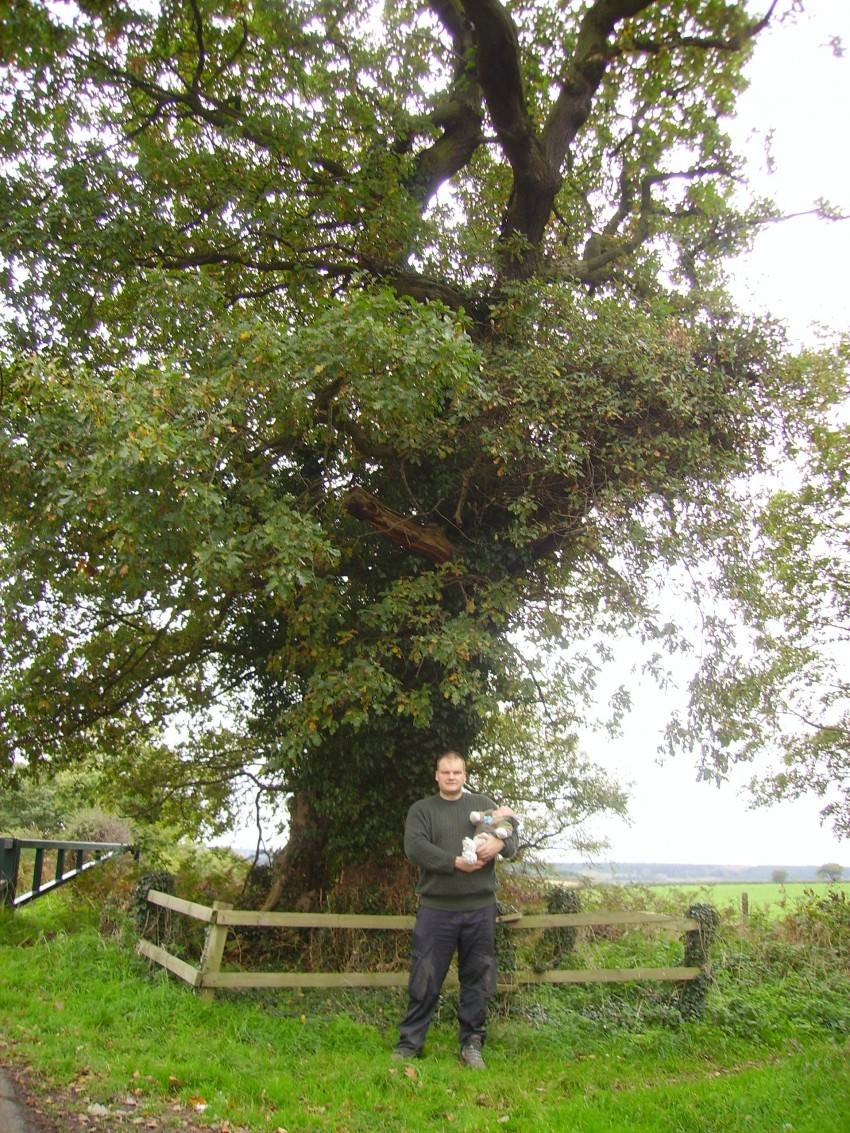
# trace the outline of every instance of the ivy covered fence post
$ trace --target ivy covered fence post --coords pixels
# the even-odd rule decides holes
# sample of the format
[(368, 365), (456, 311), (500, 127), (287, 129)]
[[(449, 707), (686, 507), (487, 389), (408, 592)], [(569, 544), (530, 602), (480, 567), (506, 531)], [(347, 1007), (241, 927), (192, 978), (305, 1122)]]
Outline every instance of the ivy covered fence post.
[(498, 970), (501, 975), (515, 972), (518, 966), (517, 957), (517, 949), (515, 933), (506, 927), (509, 922), (519, 920), (521, 915), (518, 909), (513, 905), (497, 900), (497, 916), (501, 919), (497, 921), (495, 937), (496, 955)]
[(141, 876), (136, 884), (131, 901), (130, 913), (140, 937), (151, 938), (155, 944), (163, 944), (170, 940), (172, 932), (172, 920), (170, 910), (149, 904), (146, 896), (151, 889), (174, 895), (174, 876), (165, 870), (157, 870)]
[[(545, 929), (535, 948), (532, 962), (534, 970), (539, 971), (559, 969), (566, 958), (574, 951), (578, 929), (572, 926)], [(545, 892), (546, 910), (549, 914), (577, 913), (581, 911), (581, 899), (579, 891), (556, 884), (548, 886)]]
[(684, 936), (684, 946), (685, 950), (684, 963), (686, 967), (699, 967), (703, 969), (700, 975), (682, 985), (679, 997), (679, 1006), (683, 1018), (690, 1019), (700, 1018), (704, 1009), (706, 996), (712, 981), (709, 968), (710, 950), (720, 922), (719, 914), (713, 906), (705, 903), (696, 903), (689, 907), (686, 915), (699, 922), (699, 928), (686, 932)]
[[(552, 914), (569, 914), (581, 912), (581, 897), (578, 890), (559, 885), (548, 887), (546, 894), (547, 911)], [(565, 957), (574, 952), (578, 931), (576, 927), (569, 926), (546, 930), (544, 937), (552, 942), (555, 967)]]

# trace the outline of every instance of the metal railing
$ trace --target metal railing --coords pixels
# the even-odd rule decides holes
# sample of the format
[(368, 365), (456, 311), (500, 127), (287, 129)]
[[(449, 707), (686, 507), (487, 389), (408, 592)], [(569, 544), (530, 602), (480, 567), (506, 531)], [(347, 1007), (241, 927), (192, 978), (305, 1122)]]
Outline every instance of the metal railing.
[[(104, 842), (72, 841), (0, 837), (0, 905), (14, 909), (50, 892), (88, 870), (125, 852), (135, 852), (131, 844)], [(34, 850), (31, 888), (25, 893), (18, 893), (21, 870), (21, 853), (25, 850)], [(50, 866), (54, 854), (52, 875), (45, 880), (45, 865)]]

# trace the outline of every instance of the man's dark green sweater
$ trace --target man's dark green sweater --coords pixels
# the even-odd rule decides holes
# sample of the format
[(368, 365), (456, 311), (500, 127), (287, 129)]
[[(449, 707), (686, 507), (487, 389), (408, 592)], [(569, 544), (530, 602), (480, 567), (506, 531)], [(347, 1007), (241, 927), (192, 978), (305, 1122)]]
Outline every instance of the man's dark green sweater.
[[(443, 799), (439, 794), (417, 801), (409, 809), (405, 825), (404, 848), (408, 859), (420, 869), (420, 879), (416, 889), (422, 906), (453, 910), (467, 910), (479, 908), (495, 903), (496, 878), (494, 861), (490, 861), (480, 870), (465, 872), (455, 868), (455, 858), (461, 855), (463, 838), (473, 835), (473, 826), (469, 818), (470, 811), (491, 809), (497, 804), (482, 794), (465, 792), (456, 800)], [(517, 839), (515, 831), (505, 842), (502, 857), (512, 858), (517, 851)]]

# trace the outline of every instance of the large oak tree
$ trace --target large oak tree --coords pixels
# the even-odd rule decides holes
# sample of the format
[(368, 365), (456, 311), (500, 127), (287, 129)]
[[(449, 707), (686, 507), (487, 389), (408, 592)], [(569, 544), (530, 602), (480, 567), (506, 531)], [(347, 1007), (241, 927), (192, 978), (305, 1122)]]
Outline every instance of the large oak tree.
[[(722, 264), (771, 213), (762, 201), (740, 206), (741, 171), (724, 129), (757, 34), (778, 11), (718, 0), (445, 0), (377, 5), (319, 0), (79, 0), (61, 5), (13, 0), (5, 29), (0, 244), (4, 273), (2, 688), (0, 727), (8, 772), (97, 756), (128, 792), (165, 813), (189, 806), (210, 823), (225, 810), (240, 775), (290, 798), (290, 843), (277, 864), (286, 897), (328, 889), (344, 862), (396, 856), (406, 805), (431, 786), (433, 756), (448, 746), (476, 752), (476, 773), (500, 778), (514, 798), (560, 799), (575, 821), (618, 796), (575, 752), (571, 700), (594, 681), (594, 656), (568, 652), (594, 629), (629, 626), (666, 640), (673, 630), (654, 620), (648, 579), (655, 566), (709, 562), (741, 539), (741, 478), (809, 429), (841, 383), (826, 361), (802, 363), (787, 355), (779, 328), (741, 315), (725, 294)], [(517, 643), (568, 650), (560, 671), (532, 672)], [(553, 760), (541, 768), (531, 756), (542, 731)]]

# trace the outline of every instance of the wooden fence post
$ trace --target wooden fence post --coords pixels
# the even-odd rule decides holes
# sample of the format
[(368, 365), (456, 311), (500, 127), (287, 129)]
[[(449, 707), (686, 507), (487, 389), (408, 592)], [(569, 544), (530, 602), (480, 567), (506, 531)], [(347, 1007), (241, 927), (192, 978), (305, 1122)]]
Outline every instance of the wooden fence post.
[(131, 912), (141, 938), (150, 933), (156, 945), (164, 945), (171, 939), (171, 911), (159, 906), (151, 906), (148, 901), (148, 892), (152, 889), (170, 894), (174, 893), (174, 876), (166, 871), (160, 870), (144, 874), (139, 878), (134, 889), (131, 906)]
[[(517, 968), (517, 954), (515, 942), (506, 927), (506, 923), (497, 922), (495, 932), (495, 947), (498, 971), (503, 972), (514, 972)], [(505, 922), (519, 916), (518, 910), (511, 906), (497, 900), (496, 908), (498, 917), (505, 918)]]
[[(581, 897), (579, 891), (565, 886), (550, 886), (546, 893), (546, 907), (548, 912), (553, 914), (564, 913), (580, 913), (582, 908)], [(553, 967), (560, 967), (564, 959), (574, 952), (578, 933), (575, 927), (544, 930), (544, 939), (550, 940), (553, 948)]]
[[(561, 968), (575, 948), (578, 932), (577, 927), (567, 926), (563, 927), (545, 929), (534, 950), (532, 962), (533, 971), (553, 970)], [(551, 914), (569, 914), (581, 912), (581, 898), (578, 890), (555, 884), (547, 888), (545, 894), (547, 912)]]
[(682, 986), (680, 991), (679, 1004), (683, 1017), (694, 1019), (702, 1015), (708, 990), (712, 981), (708, 968), (710, 947), (716, 934), (720, 919), (719, 915), (712, 905), (698, 903), (688, 907), (687, 916), (698, 921), (700, 928), (684, 933), (685, 956), (684, 963), (686, 967), (702, 967), (702, 973)]
[(217, 910), (230, 910), (234, 906), (229, 902), (213, 901), (213, 910), (210, 923), (206, 931), (206, 938), (199, 966), (199, 994), (202, 999), (209, 1000), (214, 998), (214, 989), (204, 986), (204, 977), (207, 972), (219, 972), (229, 927), (217, 923)]

